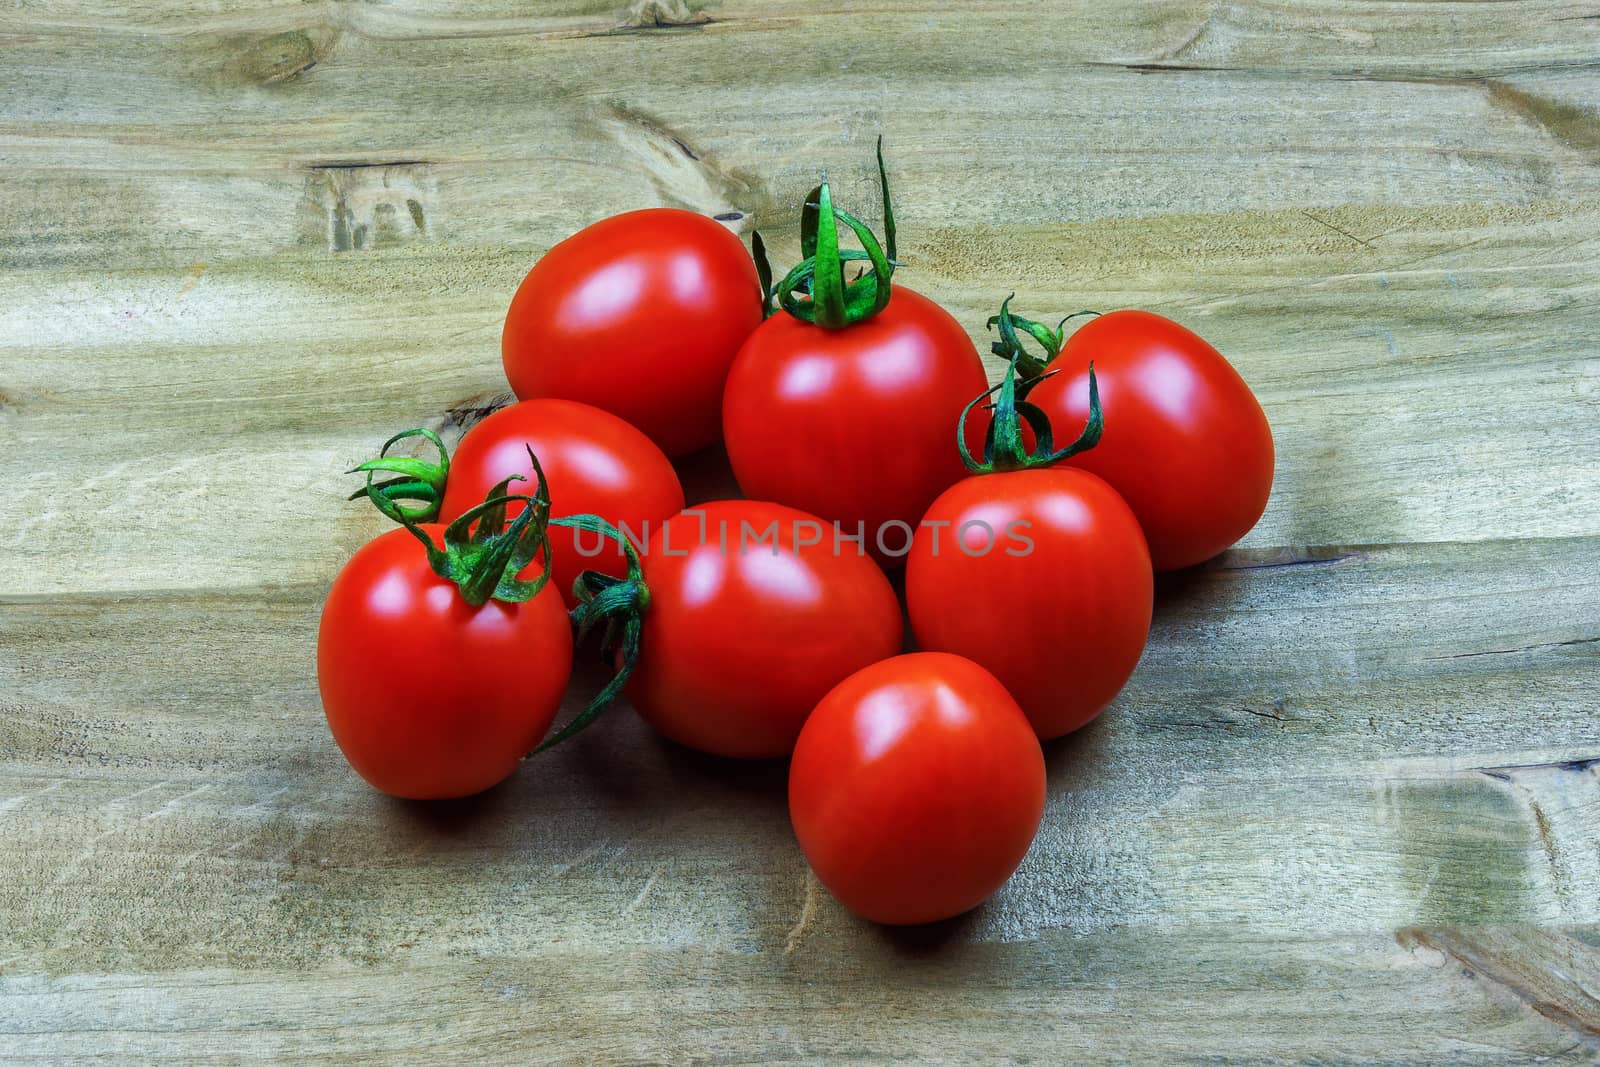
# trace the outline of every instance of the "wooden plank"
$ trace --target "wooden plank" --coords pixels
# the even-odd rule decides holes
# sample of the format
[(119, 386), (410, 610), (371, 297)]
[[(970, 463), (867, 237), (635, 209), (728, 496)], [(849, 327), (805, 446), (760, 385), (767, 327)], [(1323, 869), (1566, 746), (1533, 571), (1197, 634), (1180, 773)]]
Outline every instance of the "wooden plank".
[[(1294, 211), (1026, 227), (935, 227), (912, 238), (906, 279), (945, 301), (982, 343), (981, 322), (1006, 290), (1018, 290), (1017, 307), (1044, 314), (1086, 307), (1149, 306), (1194, 325), (1230, 355), (1255, 387), (1277, 431), (1278, 467), (1274, 499), (1247, 545), (1326, 545), (1593, 534), (1600, 531), (1600, 443), (1591, 432), (1597, 403), (1600, 271), (1583, 251), (1600, 233), (1600, 201), (1503, 207)], [(287, 253), (267, 259), (134, 272), (29, 271), (0, 276), (1, 447), (17, 461), (0, 470), (0, 487), (23, 515), (0, 562), (0, 587), (16, 592), (198, 588), (326, 580), (354, 547), (383, 526), (379, 516), (344, 503), (349, 469), (396, 429), (424, 423), (452, 432), (507, 396), (497, 354), (501, 309), (529, 260), (515, 252), (421, 245), (369, 254)], [(165, 539), (184, 546), (183, 563), (126, 548)], [(239, 515), (268, 508), (276, 520), (241, 530)], [(1381, 237), (1366, 246), (1329, 228)]]
[[(1098, 725), (1050, 749), (1051, 799), (1039, 844), (1000, 898), (925, 942), (858, 924), (809, 882), (786, 825), (782, 766), (725, 765), (664, 745), (624, 712), (478, 801), (434, 807), (389, 801), (354, 781), (324, 733), (305, 663), (320, 594), (316, 588), (9, 601), (3, 640), (20, 655), (6, 682), (0, 901), (15, 920), (0, 937), (0, 959), (56, 977), (8, 980), (0, 994), (24, 1051), (102, 1040), (36, 1024), (82, 1016), (111, 1029), (128, 1055), (200, 1053), (239, 1025), (264, 1033), (258, 1050), (297, 1055), (319, 1027), (330, 990), (354, 983), (365, 1009), (341, 1050), (424, 1053), (439, 1039), (491, 1056), (552, 1026), (548, 1017), (499, 1026), (481, 1018), (485, 998), (505, 1009), (576, 987), (586, 999), (548, 1058), (581, 1058), (597, 1038), (618, 1056), (667, 1057), (691, 1047), (737, 1058), (941, 1058), (940, 1029), (959, 1002), (984, 1021), (959, 1059), (1001, 1048), (1020, 1016), (1060, 1055), (1089, 1060), (1208, 1052), (1294, 1059), (1362, 1049), (1400, 1059), (1475, 1054), (1490, 1040), (1521, 1056), (1559, 1054), (1600, 1020), (1582, 998), (1600, 967), (1600, 861), (1590, 832), (1600, 803), (1600, 740), (1591, 715), (1600, 538), (1527, 543), (1511, 573), (1501, 544), (1409, 547), (1306, 558), (1242, 551), (1164, 591), (1150, 650), (1129, 691)], [(687, 1014), (658, 1034), (619, 1030), (614, 1014), (664, 1013), (689, 996)], [(774, 1020), (807, 1007), (834, 1012), (835, 1037), (793, 1033)], [(1124, 1020), (1163, 1010), (1172, 1026), (1131, 1035)], [(157, 974), (148, 994), (96, 974)], [(425, 989), (438, 1025), (407, 1031)], [(114, 664), (117, 686), (73, 664)]]
[[(522, 958), (479, 957), (456, 963), (329, 967), (283, 971), (194, 970), (143, 977), (77, 976), (0, 980), (0, 992), (29, 1029), (7, 1050), (18, 1060), (54, 1055), (178, 1061), (215, 1058), (330, 1062), (369, 1057), (412, 1064), (452, 1059), (546, 1063), (731, 1061), (873, 1063), (1243, 1061), (1586, 1063), (1593, 1056), (1556, 1021), (1596, 973), (1545, 971), (1527, 988), (1499, 984), (1532, 950), (1563, 961), (1592, 959), (1594, 930), (1482, 934), (1490, 951), (1355, 936), (1313, 941), (1252, 938), (1227, 929), (1159, 935), (1111, 931), (1092, 937), (1052, 936), (1033, 943), (993, 945), (909, 941), (880, 930), (850, 932), (878, 955), (873, 965), (837, 970), (835, 954), (813, 943), (778, 961), (763, 955), (642, 948), (574, 958), (549, 947)], [(609, 994), (576, 999), (600, 974)]]
[[(1104, 6), (1063, 5), (1041, 20), (1004, 6), (951, 18), (913, 4), (851, 14), (847, 43), (796, 48), (842, 12), (772, 16), (772, 5), (723, 5), (700, 30), (610, 34), (632, 16), (614, 9), (485, 27), (472, 19), (362, 4), (312, 10), (295, 3), (196, 24), (186, 6), (148, 9), (133, 25), (15, 17), (0, 92), (11, 104), (0, 127), (0, 158), (14, 173), (3, 194), (16, 232), (2, 254), (14, 265), (70, 263), (73, 256), (181, 266), (291, 245), (337, 246), (326, 216), (348, 210), (374, 244), (414, 238), (543, 248), (581, 221), (655, 200), (742, 214), (765, 227), (792, 225), (793, 203), (823, 165), (852, 178), (846, 192), (870, 200), (866, 145), (881, 131), (893, 147), (905, 223), (1045, 222), (1355, 204), (1467, 204), (1597, 196), (1594, 41), (1579, 4), (1527, 5), (1518, 26), (1480, 4), (1459, 4), (1447, 19), (1428, 9), (1396, 17), (1394, 5), (1356, 5), (1333, 21), (1320, 8), (1152, 5), (1136, 20)], [(818, 89), (866, 103), (837, 114), (811, 104)], [(1181, 45), (1201, 21), (1212, 28), (1196, 39), (1207, 63), (1187, 65)], [(671, 92), (687, 67), (714, 73), (686, 92)], [(353, 175), (342, 167), (398, 162), (404, 166)], [(1380, 56), (1388, 41), (1409, 55), (1401, 65)], [(985, 48), (951, 49), (954, 39), (985, 41)], [(426, 224), (413, 227), (407, 201), (416, 203)]]
[[(1029, 1062), (1593, 1063), (1600, 1054), (1600, 736), (1592, 687), (1600, 641), (1600, 359), (1600, 71), (1593, 4), (1577, 1), (1318, 4), (1310, 0), (944, 5), (924, 0), (562, 0), (512, 9), (483, 0), (350, 2), (0, 4), (0, 495), (11, 517), (0, 568), (0, 1061)], [(452, 438), (507, 398), (496, 347), (505, 301), (535, 255), (588, 219), (656, 202), (718, 214), (795, 256), (794, 204), (825, 165), (849, 202), (875, 215), (871, 143), (889, 143), (908, 283), (950, 306), (973, 334), (1008, 291), (1028, 313), (1142, 305), (1188, 322), (1230, 355), (1260, 395), (1278, 434), (1278, 475), (1268, 513), (1243, 546), (1202, 570), (1162, 581), (1151, 644), (1130, 688), (1096, 725), (1049, 749), (1050, 799), (1040, 839), (1007, 889), (976, 913), (928, 931), (892, 932), (854, 921), (809, 876), (788, 830), (782, 766), (726, 765), (662, 743), (626, 710), (477, 801), (427, 807), (384, 799), (349, 773), (322, 724), (311, 659), (319, 603), (337, 566), (384, 521), (344, 499), (347, 469), (396, 428), (426, 423)], [(689, 461), (693, 497), (727, 490), (723, 461)], [(602, 682), (588, 663), (566, 711)]]

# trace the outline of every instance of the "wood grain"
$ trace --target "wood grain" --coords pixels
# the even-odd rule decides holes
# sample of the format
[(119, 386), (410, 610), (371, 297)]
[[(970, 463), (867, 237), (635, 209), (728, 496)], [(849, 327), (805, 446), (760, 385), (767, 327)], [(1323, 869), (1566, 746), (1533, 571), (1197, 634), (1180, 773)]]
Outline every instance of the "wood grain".
[[(1600, 732), (1594, 678), (1600, 643), (1600, 65), (1600, 17), (1585, 2), (981, 4), (657, 0), (544, 4), (141, 1), (0, 5), (0, 495), (10, 517), (0, 575), (0, 1061), (1064, 1062), (1589, 1063), (1600, 1059)], [(396, 428), (425, 423), (453, 436), (507, 397), (497, 358), (499, 317), (519, 277), (549, 243), (602, 214), (658, 202), (729, 215), (795, 255), (794, 205), (824, 165), (850, 203), (875, 213), (870, 146), (884, 132), (895, 177), (907, 282), (948, 304), (974, 334), (1008, 291), (1026, 313), (1146, 306), (1198, 328), (1234, 360), (1267, 407), (1280, 451), (1269, 513), (1238, 550), (1162, 585), (1150, 649), (1112, 712), (1048, 752), (1052, 791), (1041, 837), (1009, 887), (977, 913), (928, 931), (886, 932), (848, 917), (808, 875), (786, 824), (783, 769), (705, 760), (661, 742), (625, 711), (479, 800), (427, 808), (383, 799), (349, 773), (323, 728), (311, 662), (318, 607), (333, 573), (383, 520), (344, 501), (347, 469)], [(715, 455), (690, 462), (701, 495), (726, 481)], [(591, 665), (568, 702), (601, 684)]]

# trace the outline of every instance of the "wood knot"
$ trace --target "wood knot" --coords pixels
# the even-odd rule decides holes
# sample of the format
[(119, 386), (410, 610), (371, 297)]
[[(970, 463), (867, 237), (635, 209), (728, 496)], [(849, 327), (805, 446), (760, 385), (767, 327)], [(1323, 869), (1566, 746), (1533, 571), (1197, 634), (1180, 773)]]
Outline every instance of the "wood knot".
[(399, 160), (391, 161), (333, 161), (310, 165), (303, 211), (303, 240), (336, 252), (373, 249), (380, 246), (434, 237), (437, 225), (437, 183), (426, 160)]
[(266, 86), (288, 81), (313, 68), (326, 52), (331, 40), (319, 45), (308, 30), (296, 30), (278, 33), (251, 41), (228, 63), (226, 71), (235, 81)]
[(759, 177), (742, 170), (723, 165), (711, 151), (695, 142), (690, 135), (641, 110), (614, 103), (601, 113), (599, 124), (604, 134), (632, 157), (656, 189), (662, 203), (712, 216), (738, 234), (758, 226), (758, 219), (772, 201)]
[(701, 9), (701, 3), (688, 0), (634, 0), (625, 14), (622, 27), (634, 30), (699, 28), (714, 21)]
[(495, 412), (515, 402), (517, 398), (512, 393), (503, 391), (490, 394), (482, 394), (459, 401), (447, 407), (437, 428), (441, 434), (449, 434), (452, 430), (456, 435), (461, 435)]

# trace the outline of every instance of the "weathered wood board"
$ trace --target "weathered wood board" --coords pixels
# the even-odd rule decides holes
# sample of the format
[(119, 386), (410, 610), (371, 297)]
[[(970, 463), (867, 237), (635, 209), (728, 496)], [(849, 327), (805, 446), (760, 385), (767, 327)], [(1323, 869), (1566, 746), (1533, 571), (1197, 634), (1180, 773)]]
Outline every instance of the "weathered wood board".
[[(0, 560), (0, 1062), (328, 1060), (572, 1062), (1597, 1062), (1600, 1052), (1600, 9), (1591, 2), (874, 3), (687, 0), (427, 3), (8, 0), (0, 5), (0, 492), (7, 520)], [(349, 773), (323, 728), (311, 662), (319, 603), (337, 567), (383, 520), (344, 499), (347, 469), (396, 428), (426, 423), (453, 435), (504, 398), (497, 329), (511, 290), (540, 251), (585, 221), (656, 202), (732, 214), (793, 256), (796, 202), (825, 165), (847, 200), (875, 213), (871, 142), (888, 142), (909, 283), (946, 302), (974, 332), (1007, 292), (1029, 313), (1143, 305), (1198, 328), (1230, 355), (1264, 401), (1280, 446), (1272, 506), (1244, 544), (1207, 568), (1162, 582), (1152, 642), (1135, 680), (1103, 720), (1048, 750), (1052, 796), (1040, 840), (1008, 888), (980, 911), (934, 930), (893, 933), (852, 920), (809, 878), (787, 827), (781, 766), (728, 765), (673, 749), (624, 712), (477, 801), (430, 807), (388, 801)]]

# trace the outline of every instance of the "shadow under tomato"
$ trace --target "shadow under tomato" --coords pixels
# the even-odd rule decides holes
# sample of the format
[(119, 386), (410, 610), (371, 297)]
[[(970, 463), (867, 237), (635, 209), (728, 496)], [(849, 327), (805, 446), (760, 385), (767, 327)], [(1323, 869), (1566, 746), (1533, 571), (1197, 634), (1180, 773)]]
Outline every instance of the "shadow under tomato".
[(1248, 554), (1238, 550), (1230, 550), (1210, 560), (1181, 570), (1156, 573), (1155, 578), (1155, 593), (1152, 632), (1200, 615), (1225, 612), (1233, 601), (1243, 593), (1241, 578), (1252, 570), (1248, 565), (1240, 567), (1241, 558), (1248, 560)]
[(988, 905), (984, 904), (961, 915), (937, 922), (911, 926), (889, 926), (858, 920), (862, 926), (868, 927), (875, 938), (898, 957), (916, 960), (933, 960), (944, 956), (951, 952), (970, 947), (978, 924), (978, 917)]
[(1112, 706), (1085, 726), (1060, 738), (1044, 742), (1042, 746), (1045, 759), (1047, 781), (1051, 789), (1092, 782), (1103, 775), (1116, 726), (1110, 720), (1120, 713), (1116, 702)]
[[(532, 810), (563, 810), (580, 797), (585, 808), (620, 826), (658, 822), (664, 818), (703, 818), (708, 811), (740, 812), (744, 823), (787, 824), (787, 760), (740, 760), (712, 756), (683, 747), (662, 736), (642, 720), (623, 697), (587, 728), (564, 743), (529, 760), (513, 778), (521, 795), (518, 803)], [(557, 722), (558, 729), (606, 682), (607, 669), (591, 655), (582, 653), (575, 668), (569, 701)]]
[(1175, 571), (1157, 572), (1154, 577), (1155, 605), (1157, 615), (1162, 614), (1164, 609), (1183, 606), (1204, 595), (1205, 591), (1216, 579), (1208, 563)]
[(508, 784), (516, 778), (508, 779), (485, 791), (468, 797), (442, 800), (416, 800), (385, 796), (382, 801), (386, 809), (386, 815), (404, 829), (459, 838), (495, 826), (516, 806), (515, 790)]
[(723, 788), (787, 805), (788, 759), (737, 759), (712, 755), (687, 748), (650, 729), (653, 747), (669, 771)]

